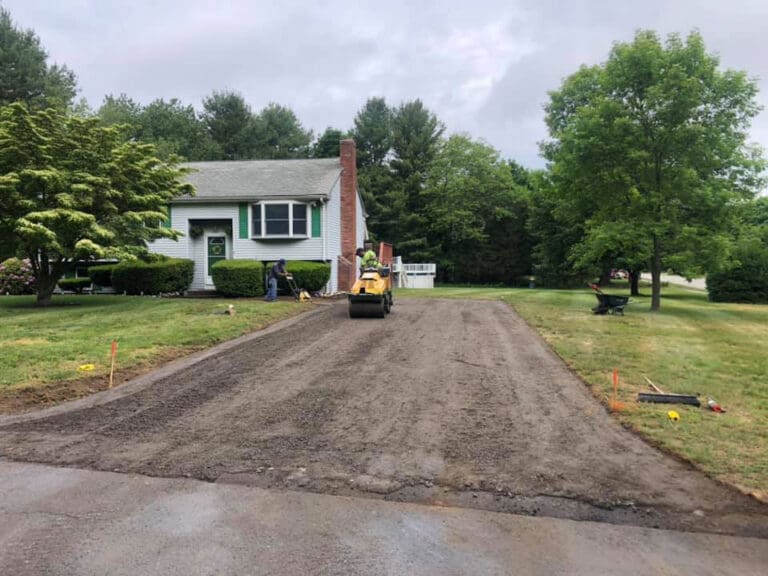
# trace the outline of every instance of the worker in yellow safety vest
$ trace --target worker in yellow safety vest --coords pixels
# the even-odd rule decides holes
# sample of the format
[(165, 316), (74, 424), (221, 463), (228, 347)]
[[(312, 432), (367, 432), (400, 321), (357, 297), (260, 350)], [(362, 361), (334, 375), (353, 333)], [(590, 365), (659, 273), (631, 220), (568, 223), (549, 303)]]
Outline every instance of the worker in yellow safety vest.
[(362, 270), (369, 268), (378, 268), (379, 264), (378, 259), (374, 251), (372, 250), (365, 251), (363, 248), (358, 248), (356, 251), (356, 256), (360, 257), (361, 261), (360, 265)]

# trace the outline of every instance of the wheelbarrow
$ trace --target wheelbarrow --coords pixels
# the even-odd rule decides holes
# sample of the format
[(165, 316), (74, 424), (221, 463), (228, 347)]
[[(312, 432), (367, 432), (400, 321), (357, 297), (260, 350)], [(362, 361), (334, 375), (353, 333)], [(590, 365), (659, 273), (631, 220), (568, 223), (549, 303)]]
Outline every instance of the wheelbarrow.
[(593, 313), (597, 315), (614, 314), (624, 315), (624, 308), (629, 302), (629, 297), (623, 296), (605, 294), (596, 284), (590, 284), (590, 286), (595, 293), (598, 301), (598, 305), (592, 308)]

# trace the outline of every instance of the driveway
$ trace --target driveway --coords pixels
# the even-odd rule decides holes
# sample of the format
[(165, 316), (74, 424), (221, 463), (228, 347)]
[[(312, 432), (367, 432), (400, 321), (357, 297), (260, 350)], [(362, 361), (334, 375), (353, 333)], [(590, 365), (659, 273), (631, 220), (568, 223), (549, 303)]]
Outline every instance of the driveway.
[(344, 303), (323, 307), (307, 316), (207, 353), (182, 369), (161, 371), (154, 381), (125, 386), (109, 394), (37, 415), (0, 419), (0, 455), (8, 459), (90, 469), (312, 492), (650, 527), (768, 537), (766, 507), (650, 447), (616, 423), (568, 368), (510, 308), (499, 301), (401, 300), (387, 319), (348, 320)]

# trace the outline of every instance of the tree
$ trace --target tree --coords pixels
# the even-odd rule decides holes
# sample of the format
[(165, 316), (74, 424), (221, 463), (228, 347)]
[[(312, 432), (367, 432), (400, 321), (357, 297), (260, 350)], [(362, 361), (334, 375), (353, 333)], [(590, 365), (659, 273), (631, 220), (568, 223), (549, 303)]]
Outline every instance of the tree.
[(147, 241), (162, 237), (177, 238), (180, 232), (158, 225), (166, 216), (166, 206), (173, 197), (192, 192), (190, 185), (179, 182), (185, 171), (177, 167), (173, 161), (163, 162), (154, 155), (155, 148), (151, 145), (126, 140), (118, 128), (101, 126), (99, 120), (68, 116), (52, 109), (32, 113), (23, 104), (15, 103), (0, 110), (0, 227), (11, 230), (20, 252), (30, 259), (37, 279), (37, 303), (47, 305), (66, 262), (79, 259), (105, 256), (111, 251), (124, 253), (132, 247), (143, 247)]
[(104, 99), (96, 114), (97, 116), (105, 126), (124, 125), (128, 126), (128, 136), (134, 138), (138, 138), (141, 132), (140, 121), (142, 113), (142, 106), (122, 92), (119, 96), (107, 95)]
[(166, 158), (172, 155), (178, 155), (190, 161), (219, 159), (221, 153), (220, 148), (214, 143), (191, 105), (185, 105), (175, 98), (166, 101), (162, 99), (156, 99), (142, 109), (138, 119), (140, 129), (139, 136), (142, 141), (156, 144), (159, 157)]
[(220, 92), (214, 91), (211, 95), (203, 100), (203, 108), (202, 119), (208, 134), (211, 138), (221, 149), (221, 159), (228, 160), (248, 159), (253, 158), (257, 147), (257, 121), (249, 106), (240, 94), (229, 91)]
[(359, 186), (368, 215), (367, 226), (373, 237), (391, 242), (399, 242), (398, 230), (402, 214), (405, 209), (404, 191), (395, 184), (391, 170), (385, 161), (390, 149), (392, 112), (383, 98), (370, 98), (355, 116), (353, 129), (349, 132), (356, 143)]
[(392, 125), (392, 110), (388, 107), (384, 98), (370, 98), (356, 116), (351, 134), (356, 143), (358, 168), (364, 168), (370, 166), (382, 166), (391, 147)]
[(566, 80), (560, 90), (551, 93), (546, 118), (552, 140), (543, 146), (545, 157), (549, 160), (555, 189), (586, 217), (587, 238), (600, 240), (607, 236), (594, 232), (617, 224), (632, 232), (624, 256), (636, 261), (646, 255), (652, 276), (652, 310), (660, 309), (661, 271), (669, 267), (686, 274), (714, 266), (736, 203), (752, 196), (759, 185), (763, 162), (759, 154), (745, 145), (745, 135), (751, 119), (759, 110), (755, 100), (757, 85), (742, 72), (719, 70), (717, 57), (707, 54), (700, 34), (691, 33), (684, 42), (678, 35), (670, 35), (664, 45), (653, 31), (638, 31), (632, 43), (615, 44), (605, 65), (582, 69)]
[(312, 152), (312, 157), (317, 158), (338, 158), (340, 155), (340, 141), (344, 136), (341, 130), (328, 127), (326, 129), (313, 145)]
[(262, 109), (257, 118), (256, 129), (258, 144), (255, 154), (257, 158), (274, 159), (305, 158), (309, 156), (309, 146), (312, 139), (312, 132), (304, 129), (295, 114), (290, 108), (275, 103), (271, 103)]
[(390, 163), (397, 190), (393, 190), (394, 194), (403, 194), (405, 201), (404, 211), (401, 215), (400, 230), (396, 239), (401, 254), (416, 259), (428, 257), (429, 252), (425, 233), (426, 229), (424, 210), (424, 199), (422, 194), (429, 167), (436, 154), (444, 127), (434, 114), (425, 107), (419, 99), (399, 106), (393, 115), (391, 143), (394, 156)]
[(516, 284), (531, 271), (531, 242), (525, 228), (528, 211), (528, 190), (515, 183), (514, 175), (508, 164), (502, 162), (497, 151), (486, 144), (474, 141), (464, 135), (453, 135), (441, 145), (429, 168), (424, 194), (425, 202), (425, 219), (432, 259), (437, 261), (441, 279), (451, 282), (463, 282)]
[(40, 40), (33, 31), (16, 28), (9, 12), (0, 6), (0, 105), (16, 102), (23, 102), (32, 107), (41, 108), (48, 106), (65, 107), (72, 102), (76, 94), (76, 79), (74, 73), (64, 66), (47, 64), (47, 54), (40, 44)]

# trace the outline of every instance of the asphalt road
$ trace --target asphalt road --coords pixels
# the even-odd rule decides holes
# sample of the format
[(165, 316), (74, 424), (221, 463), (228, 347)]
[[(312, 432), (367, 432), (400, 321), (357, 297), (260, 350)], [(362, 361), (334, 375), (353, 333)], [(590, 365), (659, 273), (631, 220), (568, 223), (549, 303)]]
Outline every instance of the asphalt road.
[(762, 576), (768, 563), (768, 541), (764, 540), (512, 515), (460, 508), (450, 508), (201, 482), (0, 462), (0, 573), (9, 576), (169, 576), (322, 575), (389, 576), (516, 575), (620, 576), (633, 575)]

